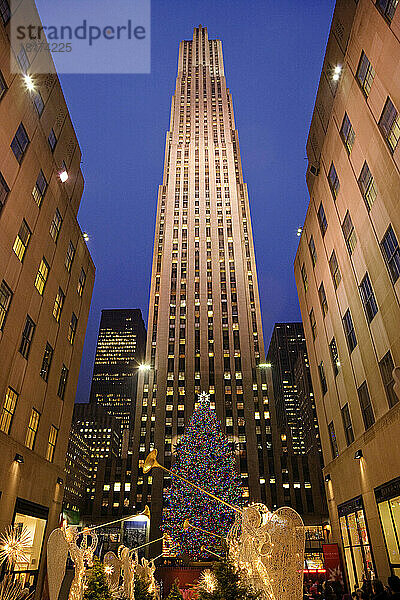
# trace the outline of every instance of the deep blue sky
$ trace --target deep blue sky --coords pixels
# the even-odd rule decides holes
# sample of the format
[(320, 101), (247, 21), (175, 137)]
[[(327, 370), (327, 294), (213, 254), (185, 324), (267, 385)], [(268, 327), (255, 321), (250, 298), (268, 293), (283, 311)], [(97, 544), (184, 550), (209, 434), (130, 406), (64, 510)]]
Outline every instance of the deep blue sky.
[(222, 39), (227, 82), (233, 96), (245, 180), (248, 184), (257, 262), (266, 349), (275, 322), (300, 319), (293, 273), (293, 261), (298, 241), (296, 230), (303, 222), (308, 202), (305, 180), (305, 146), (334, 6), (333, 0), (152, 0), (152, 66), (150, 75), (62, 76), (61, 81), (83, 154), (82, 167), (86, 184), (79, 215), (80, 226), (90, 234), (89, 248), (97, 268), (97, 273), (78, 386), (77, 401), (86, 401), (88, 397), (101, 308), (142, 308), (146, 323), (157, 190), (162, 178), (165, 133), (169, 125), (170, 103), (175, 84), (179, 40), (192, 38), (193, 27), (201, 24), (208, 27), (209, 38)]

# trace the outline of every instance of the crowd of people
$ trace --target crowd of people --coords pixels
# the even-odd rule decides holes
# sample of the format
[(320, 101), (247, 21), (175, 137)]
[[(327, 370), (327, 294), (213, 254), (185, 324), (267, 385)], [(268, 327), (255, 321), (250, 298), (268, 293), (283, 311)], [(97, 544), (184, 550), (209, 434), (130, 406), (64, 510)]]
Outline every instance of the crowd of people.
[(352, 593), (347, 593), (343, 591), (343, 587), (338, 582), (322, 581), (304, 581), (304, 591), (303, 600), (400, 600), (400, 577), (393, 575), (388, 578), (387, 586), (380, 579), (374, 579), (370, 581), (365, 580), (360, 587), (356, 584)]

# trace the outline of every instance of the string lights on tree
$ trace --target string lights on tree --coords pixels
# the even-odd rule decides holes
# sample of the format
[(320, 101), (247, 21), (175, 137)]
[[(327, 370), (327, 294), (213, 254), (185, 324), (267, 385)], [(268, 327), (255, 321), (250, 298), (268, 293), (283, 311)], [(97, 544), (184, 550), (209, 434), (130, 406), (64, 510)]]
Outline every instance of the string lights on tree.
[[(237, 473), (230, 442), (222, 432), (221, 426), (214, 411), (210, 406), (209, 396), (204, 393), (199, 396), (199, 401), (184, 434), (180, 439), (175, 450), (175, 461), (170, 486), (165, 494), (165, 508), (163, 514), (162, 531), (171, 537), (181, 553), (196, 559), (206, 557), (209, 553), (203, 547), (211, 547), (218, 552), (221, 546), (221, 537), (225, 537), (233, 522), (234, 511), (225, 505), (217, 502), (200, 491), (173, 476), (173, 472), (190, 481), (196, 482), (199, 487), (213, 494), (230, 505), (240, 506), (242, 502), (242, 493), (240, 479)], [(182, 527), (186, 519), (190, 521), (191, 527)], [(217, 534), (213, 536), (206, 532)]]

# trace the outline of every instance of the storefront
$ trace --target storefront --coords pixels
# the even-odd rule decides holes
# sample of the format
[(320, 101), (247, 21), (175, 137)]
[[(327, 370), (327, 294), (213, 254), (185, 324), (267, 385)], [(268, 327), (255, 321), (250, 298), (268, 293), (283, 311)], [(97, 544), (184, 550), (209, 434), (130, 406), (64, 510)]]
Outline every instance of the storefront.
[(363, 581), (373, 579), (375, 571), (372, 553), (363, 504), (362, 497), (360, 496), (338, 506), (338, 512), (342, 539), (344, 551), (344, 556), (349, 583), (349, 589), (353, 590), (355, 584), (361, 586)]
[(400, 476), (374, 490), (384, 536), (387, 554), (392, 574), (400, 576)]
[(17, 497), (13, 523), (15, 528), (25, 532), (28, 538), (28, 547), (25, 552), (25, 559), (15, 564), (15, 571), (17, 577), (23, 585), (36, 585), (36, 582), (39, 570), (44, 538), (48, 516), (48, 508), (42, 506)]

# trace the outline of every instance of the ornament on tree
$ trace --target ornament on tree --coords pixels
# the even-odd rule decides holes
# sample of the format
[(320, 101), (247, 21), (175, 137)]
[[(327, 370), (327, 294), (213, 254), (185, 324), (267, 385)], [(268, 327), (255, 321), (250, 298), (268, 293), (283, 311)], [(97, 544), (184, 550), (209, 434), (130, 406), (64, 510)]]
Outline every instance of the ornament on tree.
[[(210, 406), (209, 396), (204, 392), (200, 396), (192, 417), (177, 445), (175, 452), (175, 460), (170, 488), (165, 492), (165, 507), (161, 529), (173, 539), (174, 543), (178, 545), (180, 552), (196, 559), (207, 556), (207, 551), (202, 550), (202, 546), (206, 547), (212, 545), (217, 552), (221, 547), (220, 537), (226, 536), (233, 522), (234, 507), (240, 507), (242, 494), (240, 479), (237, 474), (234, 458), (229, 441), (223, 433), (215, 412)], [(191, 527), (183, 528), (184, 519), (189, 519)], [(190, 481), (196, 481), (198, 488), (191, 486)], [(214, 532), (215, 536), (211, 538), (208, 532)], [(205, 495), (202, 490), (208, 492), (210, 496)], [(157, 466), (153, 461), (153, 466)]]

